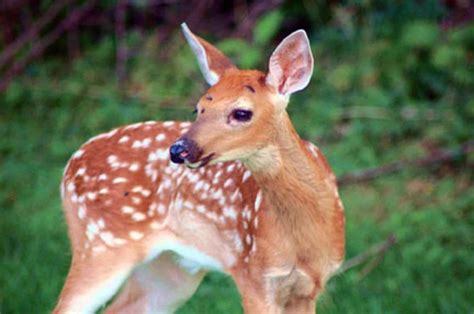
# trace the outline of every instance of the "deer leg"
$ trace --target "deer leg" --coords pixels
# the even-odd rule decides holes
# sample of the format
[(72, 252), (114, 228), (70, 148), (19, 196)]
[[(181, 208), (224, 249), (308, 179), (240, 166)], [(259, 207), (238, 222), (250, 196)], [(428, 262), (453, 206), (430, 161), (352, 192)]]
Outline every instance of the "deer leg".
[(134, 270), (123, 290), (107, 310), (106, 313), (173, 313), (181, 305), (192, 296), (206, 273), (204, 271), (190, 272), (179, 265), (171, 252), (165, 252), (155, 259), (148, 263), (140, 266)]
[(310, 297), (296, 297), (298, 296), (291, 298), (285, 306), (284, 309), (284, 313), (293, 314), (297, 314), (310, 313), (312, 314), (316, 312), (316, 300)]
[(242, 306), (245, 314), (274, 313), (281, 313), (278, 306), (273, 302), (273, 296), (269, 294), (270, 293), (268, 286), (265, 282), (263, 277), (259, 279), (257, 278), (250, 278), (247, 272), (242, 273), (231, 273), (239, 291), (242, 301)]
[(131, 258), (127, 258), (123, 256), (118, 256), (112, 252), (102, 252), (98, 255), (91, 255), (83, 259), (74, 257), (66, 281), (55, 309), (52, 313), (93, 313), (110, 299), (120, 287), (127, 277), (134, 266), (134, 262)]
[(273, 304), (267, 302), (265, 298), (261, 296), (251, 295), (246, 295), (242, 294), (242, 304), (244, 311), (244, 313), (248, 314), (271, 313), (280, 313), (279, 308)]

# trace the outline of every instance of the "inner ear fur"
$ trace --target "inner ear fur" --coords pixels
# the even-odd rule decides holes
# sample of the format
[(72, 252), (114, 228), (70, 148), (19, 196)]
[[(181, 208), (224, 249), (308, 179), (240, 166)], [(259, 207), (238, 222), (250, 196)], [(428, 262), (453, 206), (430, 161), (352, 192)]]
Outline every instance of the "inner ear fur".
[(314, 63), (308, 38), (304, 30), (298, 30), (291, 34), (282, 41), (270, 57), (268, 73), (266, 79), (267, 83), (277, 90), (278, 93), (284, 96), (288, 96), (297, 91), (304, 89), (309, 83), (313, 70)]

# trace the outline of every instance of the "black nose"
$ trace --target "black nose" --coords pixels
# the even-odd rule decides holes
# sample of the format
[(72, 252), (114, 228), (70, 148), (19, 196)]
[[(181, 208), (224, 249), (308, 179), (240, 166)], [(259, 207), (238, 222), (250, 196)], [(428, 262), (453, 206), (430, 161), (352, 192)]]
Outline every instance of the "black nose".
[(202, 155), (202, 151), (197, 144), (193, 140), (186, 137), (182, 137), (175, 142), (170, 148), (170, 153), (171, 161), (175, 163), (183, 163), (186, 161), (190, 163), (194, 163), (198, 161)]
[(184, 159), (186, 158), (189, 153), (189, 152), (184, 144), (186, 144), (182, 141), (178, 141), (170, 147), (170, 153), (171, 161), (179, 164), (184, 163)]

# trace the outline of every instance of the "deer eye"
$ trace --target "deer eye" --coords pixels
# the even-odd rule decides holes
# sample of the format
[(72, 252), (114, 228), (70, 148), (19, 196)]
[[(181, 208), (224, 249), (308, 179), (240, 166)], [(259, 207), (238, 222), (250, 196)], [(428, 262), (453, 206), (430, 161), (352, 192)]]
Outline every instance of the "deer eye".
[(240, 122), (246, 122), (250, 120), (252, 118), (253, 112), (249, 110), (240, 109), (236, 109), (232, 111), (231, 116), (234, 119)]

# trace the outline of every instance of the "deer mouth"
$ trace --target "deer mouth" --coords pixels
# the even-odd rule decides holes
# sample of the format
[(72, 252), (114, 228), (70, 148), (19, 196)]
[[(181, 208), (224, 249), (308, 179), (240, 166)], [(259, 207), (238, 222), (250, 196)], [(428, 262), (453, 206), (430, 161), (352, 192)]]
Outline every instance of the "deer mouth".
[(215, 155), (215, 153), (212, 153), (208, 155), (197, 161), (198, 162), (191, 163), (187, 160), (185, 158), (185, 163), (188, 168), (196, 169), (197, 168), (203, 167), (209, 164), (212, 160)]

